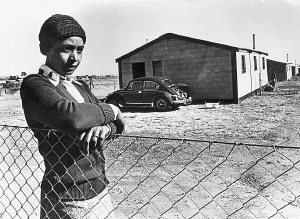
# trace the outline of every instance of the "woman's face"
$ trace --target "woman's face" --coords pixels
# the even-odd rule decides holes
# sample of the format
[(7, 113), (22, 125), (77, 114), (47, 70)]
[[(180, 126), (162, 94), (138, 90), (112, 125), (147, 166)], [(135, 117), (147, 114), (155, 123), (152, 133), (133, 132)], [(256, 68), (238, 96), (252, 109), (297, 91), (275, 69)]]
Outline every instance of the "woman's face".
[(82, 57), (82, 52), (84, 48), (84, 43), (82, 38), (74, 36), (75, 37), (70, 37), (66, 39), (56, 42), (48, 52), (47, 50), (46, 56), (47, 56), (46, 60), (46, 64), (51, 68), (61, 75), (63, 76), (72, 75), (73, 73), (79, 65), (81, 61)]

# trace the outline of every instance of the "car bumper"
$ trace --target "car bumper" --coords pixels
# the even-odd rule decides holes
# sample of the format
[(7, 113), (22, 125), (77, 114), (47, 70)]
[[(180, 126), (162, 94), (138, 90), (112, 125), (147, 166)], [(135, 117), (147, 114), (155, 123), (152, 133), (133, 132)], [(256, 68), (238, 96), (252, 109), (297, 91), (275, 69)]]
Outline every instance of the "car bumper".
[(190, 97), (187, 99), (173, 101), (172, 100), (173, 104), (171, 104), (177, 106), (182, 105), (188, 105), (192, 103), (192, 98)]
[(192, 97), (188, 97), (190, 98), (186, 99), (185, 105), (188, 105), (192, 103)]

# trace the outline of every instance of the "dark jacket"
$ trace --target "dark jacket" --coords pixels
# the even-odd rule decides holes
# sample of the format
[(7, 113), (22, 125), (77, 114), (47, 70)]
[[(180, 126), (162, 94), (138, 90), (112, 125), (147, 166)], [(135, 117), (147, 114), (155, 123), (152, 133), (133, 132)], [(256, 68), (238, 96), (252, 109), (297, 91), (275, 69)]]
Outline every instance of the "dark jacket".
[(85, 103), (77, 103), (67, 91), (63, 85), (59, 84), (55, 87), (47, 78), (39, 74), (33, 74), (28, 76), (23, 80), (20, 91), (22, 101), (22, 105), (28, 126), (33, 130), (34, 134), (38, 141), (40, 154), (44, 157), (45, 171), (41, 186), (46, 194), (65, 200), (78, 200), (89, 199), (96, 196), (105, 188), (108, 183), (104, 170), (105, 165), (103, 152), (99, 142), (90, 152), (88, 156), (81, 153), (78, 147), (78, 135), (93, 127), (108, 124), (111, 128), (111, 137), (117, 133), (123, 132), (114, 123), (114, 113), (109, 105), (103, 103), (90, 92), (87, 84), (83, 81), (79, 81), (81, 84), (73, 83), (84, 99)]

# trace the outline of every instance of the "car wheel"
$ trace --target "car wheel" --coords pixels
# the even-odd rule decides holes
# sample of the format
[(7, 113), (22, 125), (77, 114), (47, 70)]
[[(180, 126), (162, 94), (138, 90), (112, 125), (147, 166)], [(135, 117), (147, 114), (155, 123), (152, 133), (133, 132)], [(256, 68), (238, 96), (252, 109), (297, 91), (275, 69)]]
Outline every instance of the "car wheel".
[(107, 101), (108, 104), (112, 104), (118, 107), (120, 107), (120, 103), (118, 99), (114, 98), (112, 98)]
[(160, 97), (156, 99), (154, 103), (154, 107), (158, 110), (160, 111), (164, 111), (168, 110), (170, 105), (167, 99), (162, 97)]

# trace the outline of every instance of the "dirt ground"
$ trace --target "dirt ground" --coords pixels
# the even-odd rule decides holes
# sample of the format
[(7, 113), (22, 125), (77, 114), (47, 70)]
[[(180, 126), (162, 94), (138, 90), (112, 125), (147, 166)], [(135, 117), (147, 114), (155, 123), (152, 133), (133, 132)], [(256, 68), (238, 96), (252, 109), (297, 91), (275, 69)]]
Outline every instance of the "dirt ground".
[[(300, 99), (300, 85), (298, 81), (280, 82), (277, 92), (263, 92), (262, 95), (253, 96), (243, 101), (239, 104), (221, 104), (219, 108), (208, 108), (203, 104), (192, 104), (188, 106), (183, 106), (178, 109), (165, 112), (158, 112), (152, 109), (140, 109), (124, 108), (122, 111), (127, 122), (128, 128), (125, 135), (132, 135), (174, 138), (179, 139), (183, 138), (188, 139), (210, 140), (226, 142), (237, 142), (270, 145), (275, 145), (299, 147), (300, 143), (299, 137), (300, 113), (299, 109)], [(19, 93), (11, 94), (6, 94), (2, 91), (0, 97), (0, 125), (27, 126), (23, 115)], [(118, 87), (117, 79), (103, 79), (94, 82), (95, 87), (91, 89), (97, 97), (102, 98)], [(240, 160), (241, 165), (250, 162), (250, 154), (245, 150), (241, 152), (236, 152), (237, 157), (236, 160)], [(205, 165), (198, 161), (193, 163), (190, 168), (198, 174), (203, 174), (206, 170)], [(228, 179), (235, 174), (230, 165), (225, 165), (224, 169), (218, 171), (224, 175), (224, 179)], [(243, 197), (249, 195), (251, 187), (245, 183), (240, 183), (238, 186)], [(132, 179), (137, 178), (138, 182), (141, 178), (136, 173), (145, 174), (145, 169), (138, 169), (135, 174), (126, 176), (127, 184), (132, 182)], [(177, 180), (188, 186), (199, 183), (194, 179), (188, 179), (188, 174)], [(273, 165), (277, 162), (282, 164), (283, 168), (287, 166), (287, 159), (281, 160), (281, 155), (268, 162)], [(262, 172), (257, 170), (256, 175), (249, 175), (250, 182), (255, 182), (264, 177)], [(288, 188), (296, 188), (300, 180), (296, 177), (287, 183)], [(213, 178), (205, 182), (211, 185), (211, 189), (217, 188), (221, 184)], [(182, 149), (184, 159), (190, 158), (191, 153), (186, 144)], [(214, 156), (208, 161), (214, 163), (220, 156), (219, 152), (213, 150), (209, 153)], [(112, 193), (119, 193), (123, 197), (125, 194), (121, 187), (114, 187)], [(176, 163), (173, 165), (168, 162), (168, 167), (176, 172), (180, 166)], [(166, 188), (166, 192), (175, 195), (177, 191), (175, 187), (170, 187)], [(165, 178), (164, 171), (160, 170), (155, 172), (162, 181)], [(297, 162), (299, 161), (295, 157), (297, 153), (291, 154), (289, 150), (286, 155)], [(195, 201), (203, 200), (206, 198), (198, 195), (195, 188)], [(279, 187), (274, 186), (270, 188), (270, 193), (276, 193)], [(143, 197), (137, 198), (133, 199), (139, 203), (143, 201)], [(259, 208), (259, 201), (252, 204)], [(150, 192), (156, 188), (147, 186)], [(198, 144), (195, 148), (201, 149), (202, 145)], [(127, 203), (129, 211), (132, 203)], [(278, 198), (282, 201), (282, 196), (273, 196)], [(189, 207), (184, 210), (189, 215), (188, 211)], [(224, 198), (224, 202), (231, 199)], [(115, 180), (111, 178), (112, 185)], [(163, 218), (175, 218), (167, 216)], [(160, 202), (165, 201), (162, 197)], [(299, 206), (297, 203), (292, 206)], [(115, 173), (120, 175), (120, 171)], [(291, 177), (288, 173), (286, 177)], [(230, 202), (225, 204), (230, 206)], [(162, 154), (167, 151), (161, 151)], [(212, 216), (206, 218), (215, 218)], [(120, 192), (116, 190), (120, 188)]]
[[(239, 104), (221, 104), (219, 109), (212, 108), (208, 108), (203, 104), (182, 106), (178, 109), (165, 112), (158, 112), (152, 109), (142, 108), (138, 109), (130, 108), (123, 108), (122, 111), (128, 124), (127, 134), (134, 135), (186, 138), (192, 138), (212, 140), (218, 140), (235, 141), (247, 143), (256, 143), (284, 145), (290, 144), (299, 145), (299, 129), (300, 125), (299, 96), (300, 83), (298, 81), (280, 82), (278, 92), (263, 92), (261, 96), (253, 96), (243, 101)], [(15, 94), (5, 94), (2, 89), (0, 97), (0, 125), (28, 126), (25, 122), (18, 90)], [(94, 82), (93, 92), (97, 97), (102, 98), (111, 92), (118, 88), (118, 79), (101, 79)]]

